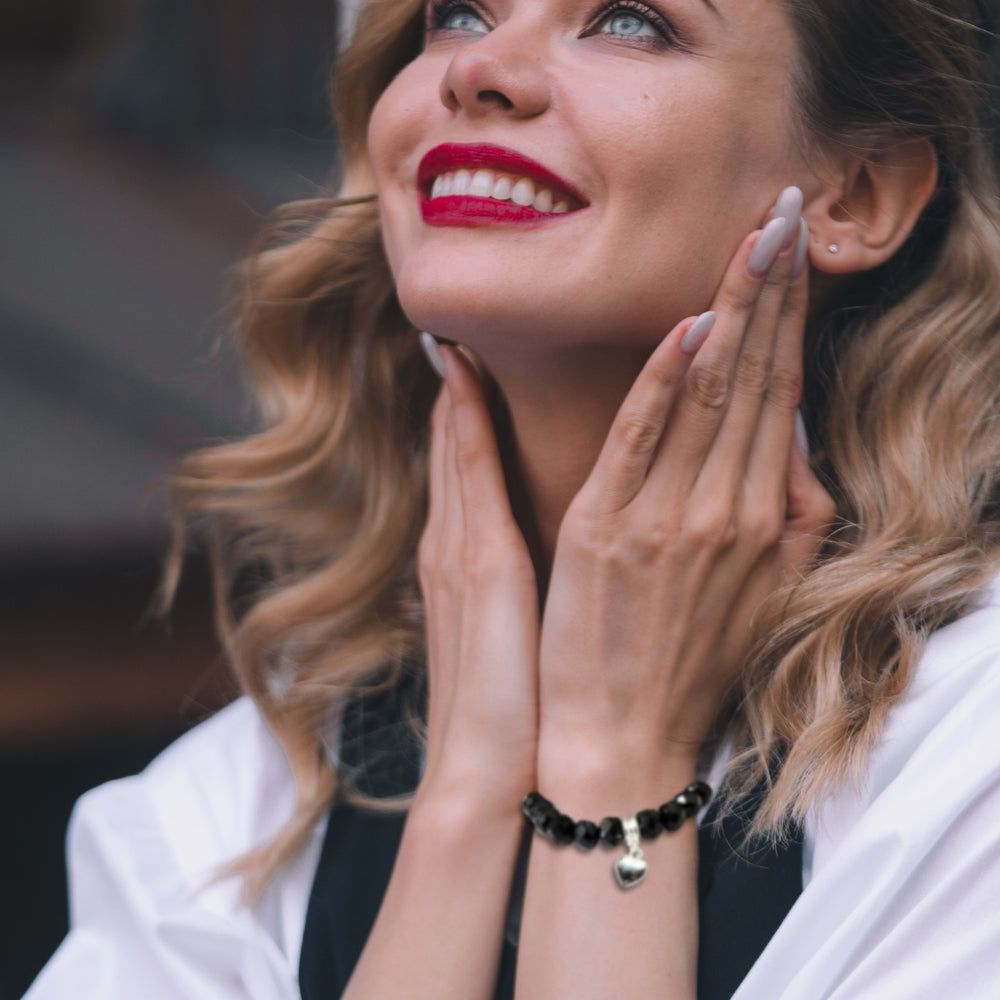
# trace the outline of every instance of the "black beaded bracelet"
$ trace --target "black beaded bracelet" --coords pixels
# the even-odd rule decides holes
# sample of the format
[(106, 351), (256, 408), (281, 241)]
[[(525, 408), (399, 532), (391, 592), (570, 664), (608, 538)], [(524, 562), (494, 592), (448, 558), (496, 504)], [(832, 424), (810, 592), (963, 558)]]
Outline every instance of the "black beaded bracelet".
[(647, 840), (655, 839), (662, 832), (676, 831), (686, 819), (695, 816), (711, 799), (713, 792), (706, 782), (698, 780), (657, 808), (641, 810), (631, 817), (606, 817), (598, 824), (585, 820), (575, 821), (556, 807), (536, 790), (527, 794), (522, 801), (522, 811), (540, 833), (557, 845), (573, 843), (589, 851), (599, 842), (607, 847), (615, 847), (627, 841), (627, 853), (616, 861), (613, 869), (617, 882), (622, 889), (630, 888), (642, 881), (646, 874), (648, 866), (639, 844), (640, 837)]

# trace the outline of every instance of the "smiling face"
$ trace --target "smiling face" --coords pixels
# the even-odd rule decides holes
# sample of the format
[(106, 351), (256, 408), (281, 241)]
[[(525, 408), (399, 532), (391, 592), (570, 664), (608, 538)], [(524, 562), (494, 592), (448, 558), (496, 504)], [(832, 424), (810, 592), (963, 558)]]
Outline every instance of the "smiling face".
[[(780, 0), (675, 0), (595, 4), (590, 0), (445, 0), (429, 10), (424, 49), (389, 85), (373, 110), (368, 136), (385, 246), (402, 307), (416, 327), (472, 345), (488, 361), (500, 351), (525, 355), (587, 343), (653, 346), (681, 319), (707, 308), (732, 254), (745, 235), (761, 224), (783, 187), (804, 181), (805, 165), (796, 149), (790, 71), (796, 50)], [(434, 177), (461, 171), (462, 148), (433, 153), (418, 183), (420, 161), (442, 144), (501, 146), (542, 166), (582, 195), (586, 207), (563, 198), (553, 186), (553, 212), (542, 195), (541, 213), (516, 208), (547, 185), (522, 186), (499, 214), (484, 201), (445, 200), (438, 181), (437, 200), (428, 202)], [(513, 187), (533, 170), (514, 159), (494, 167), (483, 151), (469, 150), (469, 181), (478, 169), (489, 169), (492, 184), (506, 177)], [(472, 193), (488, 199), (484, 175)], [(535, 221), (507, 221), (517, 211)]]

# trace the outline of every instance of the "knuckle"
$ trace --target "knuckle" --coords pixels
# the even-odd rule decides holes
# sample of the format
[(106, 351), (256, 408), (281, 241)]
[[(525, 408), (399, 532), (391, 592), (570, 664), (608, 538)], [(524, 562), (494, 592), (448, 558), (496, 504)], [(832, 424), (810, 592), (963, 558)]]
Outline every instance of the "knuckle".
[(720, 295), (722, 309), (728, 312), (740, 314), (748, 313), (756, 303), (759, 293), (759, 286), (755, 284), (752, 285), (742, 279), (740, 282), (721, 290)]
[(701, 407), (715, 410), (723, 408), (728, 400), (730, 388), (730, 377), (728, 371), (716, 364), (703, 364), (689, 369), (687, 380), (688, 391), (692, 400)]
[(684, 531), (685, 536), (700, 549), (723, 550), (732, 546), (736, 542), (737, 532), (731, 510), (718, 505), (702, 505), (701, 509), (692, 511), (686, 521)]
[(662, 389), (668, 389), (675, 388), (683, 379), (683, 373), (677, 370), (676, 364), (666, 358), (650, 364), (648, 373), (652, 380)]
[(745, 353), (739, 360), (734, 376), (734, 388), (744, 393), (755, 395), (761, 395), (767, 390), (772, 377), (772, 360), (767, 356), (756, 353)]
[(766, 401), (784, 410), (793, 410), (797, 408), (801, 395), (803, 380), (800, 374), (791, 369), (783, 368), (775, 368), (771, 373), (766, 395)]
[(636, 413), (632, 413), (625, 417), (621, 425), (621, 441), (624, 448), (630, 453), (637, 453), (642, 454), (653, 449), (661, 436), (663, 428), (659, 422), (644, 415)]
[(742, 530), (748, 538), (753, 539), (755, 545), (763, 550), (773, 547), (781, 539), (784, 528), (784, 519), (780, 511), (772, 505), (764, 505), (746, 514)]
[(486, 450), (482, 443), (473, 439), (460, 442), (456, 449), (456, 461), (461, 471), (466, 473), (478, 467), (485, 458)]

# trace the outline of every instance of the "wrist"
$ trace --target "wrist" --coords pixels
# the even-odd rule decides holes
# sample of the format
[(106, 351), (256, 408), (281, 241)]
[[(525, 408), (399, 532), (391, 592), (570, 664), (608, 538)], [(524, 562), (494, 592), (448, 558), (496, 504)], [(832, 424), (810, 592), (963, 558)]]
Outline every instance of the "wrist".
[(480, 781), (474, 786), (461, 782), (450, 781), (427, 774), (417, 788), (409, 814), (411, 818), (408, 822), (433, 834), (447, 834), (452, 831), (459, 837), (481, 834), (485, 829), (520, 830), (523, 824), (520, 802), (529, 789), (500, 793), (491, 790), (489, 782)]
[(631, 756), (615, 753), (581, 755), (571, 760), (564, 751), (538, 762), (538, 791), (561, 810), (577, 819), (585, 818), (597, 823), (605, 816), (631, 816), (642, 809), (656, 808), (692, 783), (696, 777), (696, 753), (681, 753), (661, 755)]

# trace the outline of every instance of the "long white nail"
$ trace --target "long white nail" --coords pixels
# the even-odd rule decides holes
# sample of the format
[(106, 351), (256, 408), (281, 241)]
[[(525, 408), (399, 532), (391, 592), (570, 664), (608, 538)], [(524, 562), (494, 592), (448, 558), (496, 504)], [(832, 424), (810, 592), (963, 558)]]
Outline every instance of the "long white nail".
[(781, 246), (782, 251), (790, 249), (799, 234), (799, 224), (801, 217), (804, 200), (803, 192), (796, 186), (790, 186), (782, 191), (774, 207), (775, 218), (782, 218), (786, 220), (786, 226), (783, 240)]
[(440, 352), (436, 341), (430, 333), (425, 331), (420, 333), (420, 343), (430, 363), (440, 377), (444, 378), (445, 372), (445, 360)]
[(787, 221), (784, 217), (775, 217), (763, 229), (754, 246), (748, 261), (748, 268), (752, 277), (761, 278), (768, 272), (780, 253), (785, 237)]
[(795, 433), (798, 446), (804, 457), (808, 460), (810, 457), (810, 450), (807, 433), (803, 417), (801, 411), (797, 409), (795, 420)]
[(796, 250), (791, 281), (796, 280), (801, 274), (807, 259), (810, 233), (808, 225), (804, 219), (800, 219), (800, 233), (798, 245)]
[(685, 334), (680, 345), (683, 352), (690, 354), (696, 353), (704, 343), (715, 324), (716, 318), (716, 313), (711, 311), (702, 314), (698, 317)]

